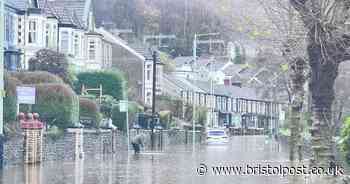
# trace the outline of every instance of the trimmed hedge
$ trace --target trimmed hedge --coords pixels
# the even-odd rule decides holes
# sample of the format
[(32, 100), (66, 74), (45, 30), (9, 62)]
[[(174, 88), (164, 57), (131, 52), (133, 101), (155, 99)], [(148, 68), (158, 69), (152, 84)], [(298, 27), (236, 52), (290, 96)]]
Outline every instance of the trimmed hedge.
[(92, 126), (97, 128), (98, 127), (99, 127), (102, 117), (99, 111), (99, 107), (95, 101), (85, 98), (79, 98), (79, 115), (80, 117), (91, 118), (92, 122)]
[(36, 87), (36, 104), (32, 106), (32, 111), (40, 113), (40, 118), (45, 121), (49, 125), (54, 125), (62, 129), (70, 127), (74, 127), (79, 121), (79, 100), (72, 89), (68, 85), (62, 84), (57, 84), (51, 83), (53, 84), (38, 84), (33, 86)]
[[(83, 84), (84, 84), (86, 88), (98, 88), (101, 84), (102, 86), (104, 95), (109, 95), (116, 99), (116, 100), (120, 100), (123, 99), (124, 95), (124, 91), (125, 81), (121, 73), (116, 71), (96, 71), (94, 72), (83, 72), (78, 74), (77, 77), (77, 81), (75, 84), (75, 91), (79, 94), (81, 94), (81, 89)], [(91, 92), (91, 94), (98, 94), (98, 92), (94, 93), (95, 92)]]
[(38, 71), (36, 72), (10, 72), (9, 75), (14, 78), (18, 79), (23, 84), (33, 84), (50, 83), (64, 83), (62, 79), (59, 77), (48, 72), (42, 71)]

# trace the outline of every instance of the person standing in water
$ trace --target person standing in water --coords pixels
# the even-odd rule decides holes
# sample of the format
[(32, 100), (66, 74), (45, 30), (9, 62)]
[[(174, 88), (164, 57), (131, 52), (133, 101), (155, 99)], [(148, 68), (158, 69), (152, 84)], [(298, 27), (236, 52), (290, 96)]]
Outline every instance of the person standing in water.
[(143, 147), (143, 137), (145, 137), (141, 134), (136, 135), (132, 140), (131, 143), (133, 147), (134, 151), (135, 154), (139, 154), (141, 150), (141, 147)]

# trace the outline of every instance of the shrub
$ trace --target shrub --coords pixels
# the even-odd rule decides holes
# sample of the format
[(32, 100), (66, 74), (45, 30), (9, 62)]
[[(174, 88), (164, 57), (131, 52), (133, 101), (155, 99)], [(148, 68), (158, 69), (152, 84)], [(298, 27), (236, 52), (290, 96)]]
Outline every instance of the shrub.
[(350, 163), (350, 117), (346, 117), (344, 122), (341, 134), (341, 149), (345, 156), (347, 162)]
[(102, 118), (101, 115), (99, 111), (99, 107), (94, 100), (92, 100), (84, 98), (80, 98), (79, 100), (79, 104), (80, 108), (79, 109), (80, 115), (79, 113), (80, 118), (87, 118), (91, 119), (92, 123), (92, 125), (90, 126), (98, 128)]
[(159, 114), (160, 122), (161, 126), (165, 129), (168, 129), (170, 126), (172, 122), (172, 115), (171, 111), (160, 111)]
[[(112, 110), (112, 120), (114, 125), (118, 127), (119, 130), (126, 131), (126, 113), (124, 112), (120, 112), (119, 105), (117, 104), (118, 105), (113, 105)], [(130, 122), (133, 122), (135, 117), (136, 117), (136, 113), (141, 112), (142, 112), (142, 108), (138, 106), (139, 105), (133, 103), (129, 103), (128, 109), (129, 119), (129, 125), (131, 126), (132, 123)]]
[[(195, 121), (196, 123), (201, 125), (205, 125), (205, 124), (207, 120), (207, 108), (205, 107), (200, 106), (196, 106), (195, 109), (196, 109), (195, 114)], [(186, 108), (185, 113), (185, 120), (190, 121), (192, 121), (193, 115), (193, 107), (192, 105), (188, 105)]]
[(17, 106), (16, 89), (16, 86), (21, 84), (22, 83), (15, 78), (14, 78), (8, 75), (8, 73), (5, 73), (4, 82), (5, 93), (4, 102), (4, 120), (5, 123), (10, 123), (15, 121), (16, 120)]
[[(124, 81), (125, 81), (121, 73), (114, 71), (98, 71), (94, 72), (83, 72), (78, 74), (77, 77), (77, 81), (75, 84), (75, 88), (76, 92), (80, 94), (82, 85), (85, 85), (86, 88), (98, 88), (101, 84), (102, 86), (104, 95), (109, 95), (116, 99), (116, 100), (120, 100), (123, 99), (124, 95)], [(98, 94), (98, 92), (95, 93), (91, 92), (93, 94)]]
[(14, 78), (18, 79), (23, 84), (33, 84), (50, 83), (64, 83), (62, 79), (59, 77), (55, 75), (48, 72), (42, 71), (38, 71), (34, 72), (10, 72), (9, 75)]
[(40, 113), (40, 118), (44, 121), (49, 125), (54, 125), (62, 129), (75, 126), (79, 121), (79, 103), (78, 98), (70, 87), (64, 84), (57, 84), (51, 83), (53, 84), (38, 84), (33, 86), (36, 87), (36, 104), (32, 105), (32, 111)]
[(65, 55), (61, 53), (52, 50), (46, 49), (42, 49), (37, 52), (34, 58), (29, 59), (29, 70), (32, 71), (46, 71), (51, 73), (57, 75), (62, 78), (64, 82), (70, 85), (74, 84), (73, 83), (73, 80), (72, 75), (69, 69), (69, 64), (67, 59)]

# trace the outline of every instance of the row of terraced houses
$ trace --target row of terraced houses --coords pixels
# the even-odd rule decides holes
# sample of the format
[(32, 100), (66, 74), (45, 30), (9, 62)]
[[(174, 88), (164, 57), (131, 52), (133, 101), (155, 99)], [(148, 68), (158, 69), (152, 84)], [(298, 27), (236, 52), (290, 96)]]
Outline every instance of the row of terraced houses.
[(152, 67), (152, 61), (147, 58), (148, 52), (146, 55), (143, 48), (141, 53), (138, 49), (133, 49), (113, 31), (108, 31), (102, 27), (96, 28), (92, 0), (5, 0), (5, 6), (4, 55), (5, 70), (16, 71), (27, 70), (29, 61), (33, 57), (35, 57), (36, 52), (42, 49), (51, 49), (65, 54), (73, 68), (79, 71), (109, 69), (115, 67), (125, 71), (128, 78), (130, 87), (134, 89), (131, 95), (134, 99), (151, 106), (152, 91), (145, 84), (152, 83), (152, 77), (149, 77)]

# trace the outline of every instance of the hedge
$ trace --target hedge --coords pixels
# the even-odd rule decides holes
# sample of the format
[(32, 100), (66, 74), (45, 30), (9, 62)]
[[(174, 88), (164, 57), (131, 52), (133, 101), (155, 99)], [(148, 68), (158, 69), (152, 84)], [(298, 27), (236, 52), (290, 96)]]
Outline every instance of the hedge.
[(85, 98), (80, 98), (79, 101), (79, 116), (84, 118), (88, 118), (92, 120), (92, 127), (96, 127), (95, 128), (99, 127), (102, 117), (99, 111), (99, 107), (94, 100), (92, 100)]
[(54, 125), (62, 129), (70, 127), (74, 127), (79, 121), (79, 100), (72, 89), (68, 85), (62, 84), (57, 84), (54, 83), (50, 84), (38, 84), (33, 86), (36, 87), (36, 104), (32, 106), (32, 112), (37, 112), (40, 114), (40, 118), (45, 121), (49, 125)]
[(6, 123), (10, 123), (16, 121), (17, 105), (16, 107), (17, 102), (16, 95), (16, 86), (21, 85), (21, 82), (15, 78), (11, 77), (8, 73), (5, 73), (4, 78), (4, 82), (5, 94), (6, 92), (4, 99), (4, 122)]
[(346, 117), (342, 128), (341, 135), (341, 149), (345, 156), (347, 163), (350, 164), (350, 117)]
[[(77, 81), (74, 86), (75, 86), (75, 91), (79, 94), (81, 94), (81, 89), (83, 84), (86, 88), (98, 88), (101, 84), (102, 86), (104, 95), (109, 95), (116, 99), (117, 100), (122, 100), (124, 96), (124, 92), (125, 80), (120, 72), (114, 71), (96, 71), (94, 72), (83, 72), (78, 74), (77, 77)], [(98, 94), (98, 92), (91, 92), (91, 94)]]
[(55, 75), (48, 72), (42, 71), (38, 71), (34, 72), (10, 72), (9, 75), (14, 78), (18, 79), (23, 84), (33, 84), (50, 83), (64, 83), (62, 79), (59, 77)]

